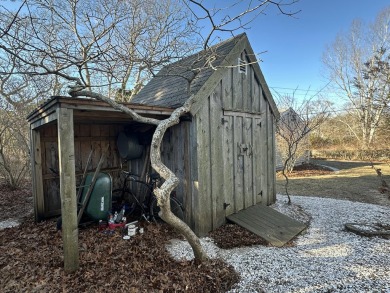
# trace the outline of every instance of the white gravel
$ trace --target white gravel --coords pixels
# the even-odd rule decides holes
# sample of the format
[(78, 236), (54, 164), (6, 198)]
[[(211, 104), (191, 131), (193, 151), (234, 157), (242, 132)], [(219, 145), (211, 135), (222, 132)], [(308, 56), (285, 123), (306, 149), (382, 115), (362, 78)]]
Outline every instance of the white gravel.
[(15, 227), (19, 225), (20, 225), (20, 221), (17, 219), (8, 219), (6, 220), (0, 221), (0, 230), (2, 230), (6, 228), (10, 228)]
[[(218, 248), (209, 237), (201, 240), (209, 256), (221, 258), (234, 267), (241, 277), (241, 282), (229, 292), (261, 292), (262, 288), (266, 292), (390, 292), (390, 240), (376, 237), (371, 238), (359, 236), (344, 230), (344, 224), (350, 222), (379, 223), (390, 224), (390, 208), (376, 205), (327, 198), (292, 196), (293, 206), (285, 205), (286, 198), (278, 194), (274, 208), (284, 213), (303, 221), (308, 219), (307, 214), (311, 217), (310, 225), (304, 234), (298, 237), (295, 242), (295, 246), (282, 248), (259, 246), (245, 247), (226, 250)], [(193, 259), (192, 250), (186, 242), (175, 240), (167, 247), (171, 254), (176, 258)]]

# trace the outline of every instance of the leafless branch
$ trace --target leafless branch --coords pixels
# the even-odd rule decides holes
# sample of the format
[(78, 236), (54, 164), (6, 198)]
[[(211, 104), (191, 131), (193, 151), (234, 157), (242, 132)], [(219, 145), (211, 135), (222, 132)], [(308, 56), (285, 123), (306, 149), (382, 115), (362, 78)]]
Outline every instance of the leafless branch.
[[(270, 5), (276, 6), (281, 14), (291, 17), (299, 13), (301, 11), (288, 12), (283, 8), (287, 6), (291, 6), (300, 0), (291, 0), (285, 3), (282, 1), (278, 1), (264, 0), (258, 1), (259, 3), (252, 6), (253, 1), (249, 1), (248, 4), (244, 10), (232, 16), (225, 15), (219, 23), (216, 22), (217, 14), (223, 10), (218, 8), (211, 13), (211, 9), (207, 8), (201, 1), (193, 0), (189, 0), (189, 2), (198, 7), (204, 13), (203, 17), (188, 6), (191, 10), (194, 16), (199, 20), (208, 20), (209, 24), (211, 28), (204, 41), (204, 49), (209, 48), (209, 43), (213, 34), (218, 31), (223, 32), (229, 32), (232, 34), (238, 30), (243, 29), (257, 18), (260, 14), (264, 14), (266, 8)], [(230, 7), (236, 6), (240, 3), (245, 3), (246, 1), (237, 1)], [(249, 17), (248, 21), (244, 17)], [(234, 27), (230, 27), (230, 25), (235, 25)]]

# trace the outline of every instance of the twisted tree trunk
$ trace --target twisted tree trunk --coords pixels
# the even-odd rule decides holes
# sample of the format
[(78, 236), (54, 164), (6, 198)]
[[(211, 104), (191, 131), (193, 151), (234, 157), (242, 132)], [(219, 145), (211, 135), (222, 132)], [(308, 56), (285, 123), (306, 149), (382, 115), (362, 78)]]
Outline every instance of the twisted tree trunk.
[(199, 239), (189, 226), (178, 218), (171, 212), (170, 205), (170, 194), (179, 183), (178, 177), (166, 166), (162, 163), (160, 150), (163, 137), (168, 128), (179, 123), (182, 115), (189, 112), (193, 103), (193, 97), (190, 97), (182, 107), (175, 109), (169, 118), (162, 120), (144, 117), (139, 115), (134, 111), (114, 101), (103, 95), (93, 92), (85, 90), (83, 87), (75, 87), (68, 93), (72, 96), (85, 96), (97, 99), (105, 102), (109, 104), (115, 109), (119, 110), (129, 115), (136, 121), (144, 123), (156, 125), (157, 127), (153, 135), (150, 153), (151, 165), (160, 175), (165, 181), (162, 185), (154, 190), (160, 210), (161, 218), (167, 223), (173, 227), (184, 236), (191, 246), (193, 250), (196, 262), (202, 262), (208, 259), (207, 255), (203, 249)]
[(151, 149), (151, 162), (152, 166), (165, 180), (161, 187), (154, 190), (160, 210), (160, 215), (163, 220), (180, 232), (184, 236), (191, 246), (193, 250), (195, 258), (199, 263), (207, 259), (207, 255), (202, 247), (199, 239), (186, 223), (183, 222), (172, 213), (170, 207), (170, 194), (179, 183), (179, 180), (175, 174), (167, 167), (162, 162), (160, 148), (163, 137), (167, 129), (172, 126), (179, 123), (179, 117), (190, 111), (191, 106), (193, 102), (193, 97), (191, 97), (184, 105), (173, 112), (170, 117), (160, 122), (157, 127), (153, 135)]

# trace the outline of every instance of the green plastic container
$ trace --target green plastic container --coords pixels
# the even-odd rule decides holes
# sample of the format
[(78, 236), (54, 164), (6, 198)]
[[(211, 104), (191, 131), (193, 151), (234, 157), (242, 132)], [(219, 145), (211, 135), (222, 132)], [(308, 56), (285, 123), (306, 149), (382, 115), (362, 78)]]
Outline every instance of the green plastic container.
[[(112, 180), (110, 175), (106, 173), (99, 173), (97, 178), (88, 203), (84, 213), (90, 218), (97, 221), (102, 220), (107, 220), (108, 214), (111, 209), (111, 205), (112, 185)], [(87, 173), (81, 197), (81, 203), (83, 202), (93, 177), (93, 173)]]

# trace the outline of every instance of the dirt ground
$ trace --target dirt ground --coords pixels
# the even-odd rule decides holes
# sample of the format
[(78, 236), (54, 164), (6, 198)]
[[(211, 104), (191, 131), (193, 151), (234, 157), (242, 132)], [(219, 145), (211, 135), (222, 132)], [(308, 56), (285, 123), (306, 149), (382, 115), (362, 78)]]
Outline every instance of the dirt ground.
[[(338, 171), (314, 172), (310, 172), (309, 176), (303, 172), (299, 172), (290, 176), (289, 180), (288, 189), (290, 195), (315, 196), (349, 200), (387, 206), (390, 206), (390, 201), (387, 195), (383, 194), (379, 191), (381, 184), (380, 178), (372, 167), (370, 162), (323, 160), (312, 160), (312, 163), (323, 166), (327, 166), (340, 170)], [(381, 169), (386, 182), (390, 185), (390, 163), (374, 163), (374, 166)], [(277, 176), (277, 193), (286, 194), (284, 186), (286, 181), (279, 173)]]
[[(104, 230), (99, 230), (97, 224), (79, 229), (79, 245), (80, 267), (76, 274), (66, 274), (63, 269), (63, 245), (61, 232), (56, 230), (56, 219), (51, 219), (35, 224), (33, 217), (33, 204), (31, 192), (31, 185), (27, 182), (21, 189), (13, 190), (8, 187), (0, 179), (0, 292), (123, 292), (224, 292), (228, 290), (239, 280), (239, 276), (232, 267), (221, 260), (215, 259), (198, 264), (193, 261), (176, 261), (169, 254), (164, 245), (172, 238), (182, 238), (174, 230), (164, 223), (142, 223), (145, 233), (134, 236), (129, 240), (124, 240), (121, 228), (114, 231)], [(254, 244), (260, 242), (248, 230), (243, 234)], [(20, 222), (19, 226), (2, 229), (11, 223)], [(236, 231), (241, 232), (243, 228), (236, 226)], [(226, 236), (232, 234), (220, 233)], [(223, 235), (218, 238), (223, 240)]]

